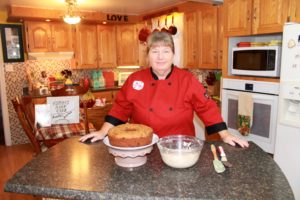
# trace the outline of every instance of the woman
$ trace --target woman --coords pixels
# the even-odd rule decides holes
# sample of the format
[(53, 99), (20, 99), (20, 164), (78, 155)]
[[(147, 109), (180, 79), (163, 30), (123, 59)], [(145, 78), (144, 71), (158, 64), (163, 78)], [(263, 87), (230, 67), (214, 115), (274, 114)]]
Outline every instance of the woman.
[(86, 135), (80, 138), (82, 142), (90, 138), (92, 142), (102, 139), (106, 136), (110, 128), (120, 124), (125, 123), (130, 119), (132, 123), (137, 123), (150, 126), (159, 137), (175, 134), (182, 134), (195, 136), (195, 132), (193, 122), (193, 115), (195, 111), (199, 117), (205, 123), (207, 134), (219, 133), (223, 141), (233, 146), (237, 144), (242, 147), (248, 147), (248, 142), (233, 136), (227, 130), (227, 126), (223, 121), (218, 108), (215, 102), (209, 98), (203, 86), (192, 74), (173, 65), (174, 53), (175, 55), (173, 39), (170, 34), (163, 32), (154, 32), (147, 38), (147, 50), (150, 67), (134, 73), (130, 75), (121, 89), (118, 94), (113, 107), (105, 118), (105, 122), (99, 131)]

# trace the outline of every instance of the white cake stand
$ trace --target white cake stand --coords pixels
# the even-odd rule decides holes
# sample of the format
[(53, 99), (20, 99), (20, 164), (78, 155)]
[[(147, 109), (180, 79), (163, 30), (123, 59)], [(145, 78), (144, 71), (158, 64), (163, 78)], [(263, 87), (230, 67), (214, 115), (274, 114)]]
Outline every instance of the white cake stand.
[(159, 138), (156, 134), (153, 134), (153, 136), (151, 144), (143, 146), (137, 147), (120, 147), (112, 146), (109, 142), (108, 136), (104, 138), (103, 142), (108, 148), (109, 153), (110, 153), (115, 156), (115, 161), (118, 166), (129, 168), (136, 167), (144, 165), (147, 161), (147, 154), (151, 152), (153, 148), (153, 145), (157, 142)]

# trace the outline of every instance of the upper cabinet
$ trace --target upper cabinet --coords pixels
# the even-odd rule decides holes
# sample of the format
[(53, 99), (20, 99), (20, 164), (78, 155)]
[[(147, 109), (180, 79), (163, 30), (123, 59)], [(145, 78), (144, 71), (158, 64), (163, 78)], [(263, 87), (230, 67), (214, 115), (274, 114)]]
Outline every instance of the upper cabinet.
[(222, 6), (218, 6), (217, 21), (218, 19), (217, 34), (217, 43), (218, 61), (218, 68), (220, 68), (221, 70), (223, 63), (223, 53), (225, 36), (224, 35), (224, 7)]
[(199, 17), (199, 23), (200, 21), (199, 28), (200, 29), (199, 36), (199, 42), (198, 44), (200, 49), (199, 58), (199, 66), (204, 69), (212, 69), (219, 68), (218, 65), (217, 38), (218, 40), (217, 29), (217, 24), (218, 26), (217, 17), (217, 8), (215, 7), (210, 7), (209, 9), (205, 9), (201, 10)]
[(75, 55), (76, 61), (76, 69), (82, 69), (111, 68), (120, 65), (139, 65), (139, 55), (137, 34), (136, 25), (94, 25), (82, 24), (76, 26), (76, 51)]
[(30, 21), (26, 21), (25, 23), (27, 47), (27, 52), (62, 52), (73, 51), (72, 34), (72, 30), (71, 26), (63, 23), (54, 23), (42, 22)]
[(138, 56), (139, 58), (138, 45), (138, 36), (137, 38), (138, 33), (137, 26), (132, 24), (133, 25), (129, 24), (130, 25), (118, 25), (117, 28), (117, 61), (118, 65), (128, 65), (126, 66), (135, 65), (139, 65), (139, 61)]
[(199, 66), (198, 63), (198, 56), (199, 52), (198, 43), (198, 17), (199, 13), (195, 11), (196, 12), (188, 12), (184, 14), (184, 67), (191, 68), (195, 68)]
[(224, 3), (225, 8), (224, 15), (226, 17), (225, 24), (225, 29), (226, 35), (231, 36), (239, 36), (255, 34), (262, 34), (271, 33), (282, 32), (284, 23), (287, 22), (289, 13), (289, 4), (290, 0), (225, 0)]
[(298, 0), (290, 0), (289, 13), (290, 21), (295, 22), (296, 22), (300, 23), (300, 1)]
[(105, 25), (98, 25), (97, 28), (97, 32), (98, 52), (98, 65), (100, 68), (109, 67), (116, 67), (117, 65), (117, 57), (116, 50), (117, 52), (116, 39), (116, 26), (112, 25), (111, 26)]
[(98, 64), (97, 49), (97, 27), (98, 26), (94, 25), (81, 24), (76, 26), (76, 50), (75, 54), (76, 64), (75, 68), (80, 69), (90, 69), (97, 68)]
[(189, 12), (184, 13), (184, 66), (188, 68), (212, 69), (216, 69), (220, 68), (219, 61), (218, 62), (220, 52), (222, 52), (222, 47), (218, 47), (218, 40), (219, 36), (218, 29), (219, 24), (218, 19), (218, 8), (214, 6), (206, 6), (201, 9), (197, 11)]

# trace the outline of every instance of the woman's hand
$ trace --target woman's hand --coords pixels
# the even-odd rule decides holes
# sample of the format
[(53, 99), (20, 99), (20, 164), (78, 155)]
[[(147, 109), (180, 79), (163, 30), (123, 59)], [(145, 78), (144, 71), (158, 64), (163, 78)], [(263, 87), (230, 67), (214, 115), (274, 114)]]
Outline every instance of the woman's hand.
[(244, 148), (247, 147), (249, 147), (249, 143), (245, 140), (239, 138), (229, 133), (227, 130), (222, 130), (224, 131), (220, 131), (219, 134), (220, 135), (222, 140), (223, 140), (223, 142), (227, 143), (233, 146), (236, 146), (237, 143), (240, 147)]
[(83, 142), (92, 137), (91, 142), (93, 142), (104, 139), (104, 138), (107, 134), (110, 128), (111, 130), (111, 128), (115, 126), (107, 122), (104, 122), (104, 123), (99, 131), (96, 131), (86, 135), (82, 136), (79, 140), (81, 142)]
[(101, 132), (101, 129), (100, 131), (96, 131), (86, 135), (82, 136), (79, 140), (81, 142), (83, 142), (90, 138), (92, 138), (91, 141), (92, 143), (98, 141), (98, 140), (102, 140), (106, 135), (106, 133)]

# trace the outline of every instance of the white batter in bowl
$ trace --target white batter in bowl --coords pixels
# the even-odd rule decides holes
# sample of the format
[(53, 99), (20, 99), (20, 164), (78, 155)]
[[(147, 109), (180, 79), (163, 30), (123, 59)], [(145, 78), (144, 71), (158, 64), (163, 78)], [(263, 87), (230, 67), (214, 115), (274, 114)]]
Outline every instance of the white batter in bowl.
[(179, 135), (176, 135), (172, 136), (168, 136), (160, 138), (157, 144), (158, 147), (162, 158), (163, 162), (167, 165), (174, 168), (187, 168), (192, 166), (197, 163), (198, 160), (204, 143), (199, 139), (195, 137), (191, 136)]

